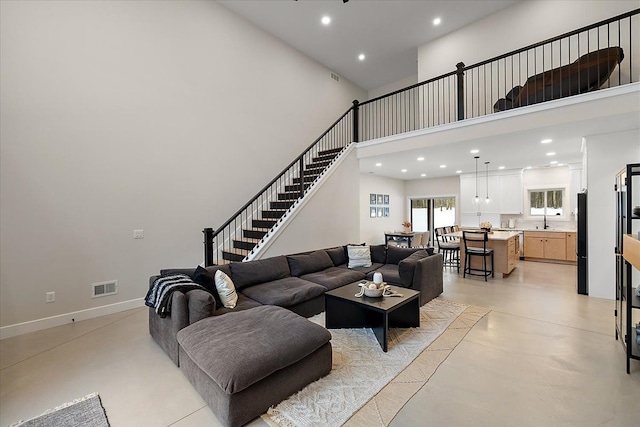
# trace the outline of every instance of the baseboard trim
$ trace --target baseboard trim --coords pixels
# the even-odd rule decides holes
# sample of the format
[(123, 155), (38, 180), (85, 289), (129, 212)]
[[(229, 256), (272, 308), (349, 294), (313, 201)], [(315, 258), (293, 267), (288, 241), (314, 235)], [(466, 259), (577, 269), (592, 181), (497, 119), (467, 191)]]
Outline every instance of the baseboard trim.
[(66, 324), (76, 321), (86, 320), (145, 306), (143, 297), (135, 299), (107, 305), (63, 314), (21, 323), (0, 327), (0, 340), (20, 335)]

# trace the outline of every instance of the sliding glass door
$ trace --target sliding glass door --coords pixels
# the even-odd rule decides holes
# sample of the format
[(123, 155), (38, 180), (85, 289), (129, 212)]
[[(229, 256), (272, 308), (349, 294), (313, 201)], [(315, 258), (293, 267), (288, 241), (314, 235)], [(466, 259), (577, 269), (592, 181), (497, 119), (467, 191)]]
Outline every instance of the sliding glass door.
[(431, 237), (430, 241), (433, 242), (433, 230), (438, 227), (449, 226), (456, 224), (455, 197), (438, 197), (434, 198), (411, 199), (411, 218), (412, 228), (414, 232), (423, 232), (428, 231)]

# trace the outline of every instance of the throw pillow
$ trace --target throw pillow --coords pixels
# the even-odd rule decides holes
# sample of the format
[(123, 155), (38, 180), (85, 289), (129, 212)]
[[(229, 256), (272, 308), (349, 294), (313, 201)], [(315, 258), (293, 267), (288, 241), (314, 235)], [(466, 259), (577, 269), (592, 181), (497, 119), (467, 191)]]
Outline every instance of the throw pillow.
[(199, 284), (209, 291), (213, 296), (216, 302), (216, 307), (222, 307), (223, 305), (219, 294), (218, 293), (214, 278), (208, 270), (201, 266), (197, 266), (192, 279), (194, 282)]
[(346, 256), (345, 250), (346, 249), (342, 246), (334, 248), (329, 249), (325, 250), (330, 257), (335, 267), (336, 266), (345, 264), (349, 261)]
[(349, 261), (348, 264), (348, 268), (363, 267), (371, 267), (372, 263), (371, 258), (370, 247), (365, 245), (364, 247), (359, 245), (355, 246), (348, 245), (347, 248), (347, 252)]
[(238, 298), (233, 282), (229, 276), (222, 271), (218, 270), (215, 274), (214, 278), (216, 287), (219, 295), (222, 301), (223, 307), (231, 309), (235, 308)]

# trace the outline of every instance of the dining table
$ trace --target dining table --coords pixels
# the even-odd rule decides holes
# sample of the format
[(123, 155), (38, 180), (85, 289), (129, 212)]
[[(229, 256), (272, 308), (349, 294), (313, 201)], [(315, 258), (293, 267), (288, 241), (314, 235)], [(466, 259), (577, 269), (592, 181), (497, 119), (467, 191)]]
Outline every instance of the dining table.
[(416, 233), (412, 232), (391, 231), (387, 231), (383, 234), (385, 234), (385, 246), (388, 246), (389, 240), (402, 240), (406, 239), (409, 247), (412, 245), (412, 240)]

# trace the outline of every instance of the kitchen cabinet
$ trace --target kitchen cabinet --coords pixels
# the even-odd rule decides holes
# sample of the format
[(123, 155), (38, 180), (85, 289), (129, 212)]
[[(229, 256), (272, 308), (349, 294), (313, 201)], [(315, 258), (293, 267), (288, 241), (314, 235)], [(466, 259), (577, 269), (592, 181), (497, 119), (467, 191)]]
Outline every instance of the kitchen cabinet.
[(566, 260), (569, 261), (576, 262), (577, 260), (576, 253), (576, 249), (577, 233), (573, 232), (566, 232)]
[(507, 174), (499, 176), (500, 192), (500, 214), (516, 214), (518, 215), (523, 213), (523, 198), (522, 175), (521, 171), (515, 174)]
[[(477, 182), (477, 194), (480, 200), (480, 205), (473, 204), (473, 200), (476, 194), (476, 179), (475, 174), (470, 174), (460, 175), (460, 208), (462, 214), (475, 214), (477, 217), (477, 212), (484, 214), (522, 214), (523, 198), (522, 179), (522, 175), (521, 171), (514, 173), (495, 175), (490, 174), (487, 180), (485, 172), (479, 172)], [(489, 204), (484, 203), (488, 193), (491, 200)]]
[(573, 216), (576, 214), (577, 202), (577, 194), (582, 191), (582, 168), (571, 168), (570, 171), (571, 176), (569, 202), (570, 200), (570, 215)]
[(531, 258), (562, 261), (566, 261), (567, 257), (566, 233), (562, 232), (532, 231), (524, 231), (524, 254), (525, 258)]

